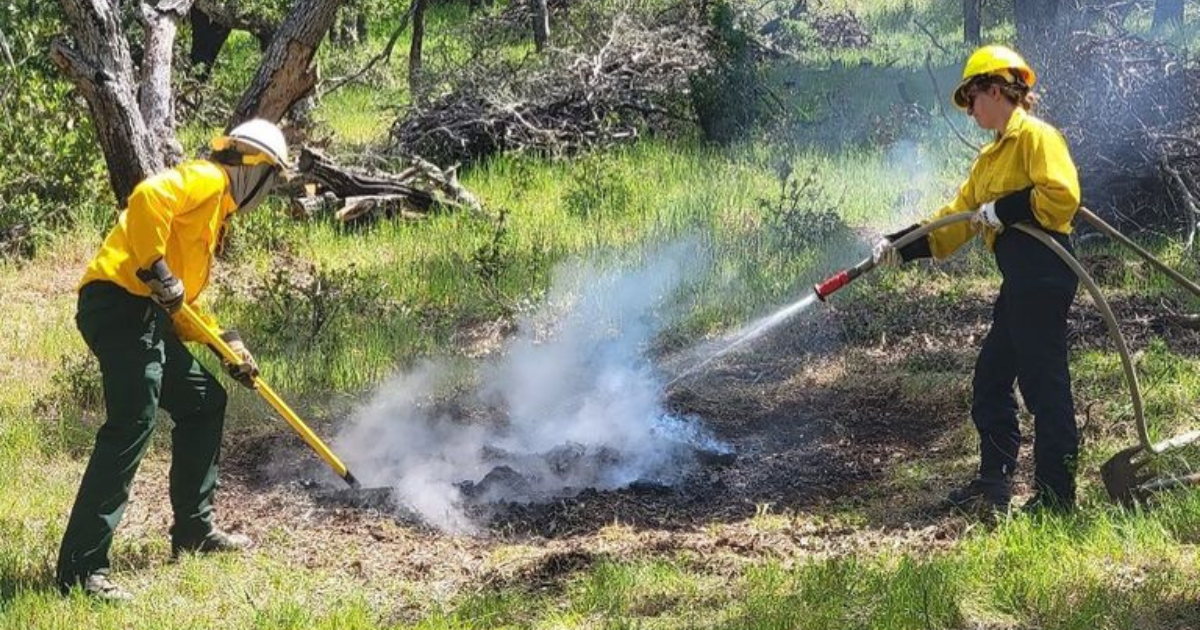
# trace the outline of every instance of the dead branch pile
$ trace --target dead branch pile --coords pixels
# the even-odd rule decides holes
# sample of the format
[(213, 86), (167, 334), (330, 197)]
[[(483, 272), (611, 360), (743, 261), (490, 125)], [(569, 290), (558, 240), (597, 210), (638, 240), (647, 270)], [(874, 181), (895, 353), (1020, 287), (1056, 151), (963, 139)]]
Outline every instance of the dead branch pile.
[(688, 101), (689, 77), (712, 62), (706, 46), (705, 31), (699, 21), (650, 24), (628, 15), (618, 15), (586, 45), (552, 49), (536, 60), (535, 67), (501, 68), (483, 63), (464, 69), (459, 83), (449, 94), (397, 121), (390, 132), (394, 150), (405, 155), (419, 154), (441, 163), (464, 163), (501, 151), (530, 150), (553, 154), (564, 154), (633, 138), (642, 133), (672, 130), (682, 121), (692, 121)]
[(870, 45), (872, 38), (864, 23), (852, 11), (829, 12), (812, 10), (806, 0), (795, 0), (783, 12), (784, 5), (766, 5), (763, 10), (773, 10), (779, 13), (766, 21), (758, 30), (758, 34), (768, 39), (767, 46), (769, 50), (800, 52), (813, 46), (826, 49), (847, 48), (863, 48)]
[(809, 20), (810, 27), (817, 33), (818, 44), (827, 48), (864, 48), (871, 44), (871, 37), (865, 26), (854, 13), (847, 11), (828, 14), (814, 13)]
[(410, 158), (411, 165), (395, 175), (341, 167), (317, 150), (305, 148), (300, 155), (298, 174), (306, 194), (293, 199), (290, 210), (293, 218), (306, 219), (331, 214), (341, 223), (354, 224), (398, 216), (408, 219), (422, 218), (435, 211), (448, 208), (465, 208), (477, 214), (483, 213), (478, 199), (459, 183), (454, 168), (444, 170), (419, 157)]
[(1081, 33), (1062, 43), (1049, 62), (1040, 64), (1046, 87), (1043, 113), (1067, 135), (1081, 176), (1085, 203), (1108, 217), (1130, 219), (1138, 223), (1181, 227), (1187, 232), (1189, 245), (1195, 235), (1197, 182), (1200, 178), (1200, 94), (1200, 69), (1189, 67), (1179, 55), (1160, 45), (1124, 34), (1106, 36)]

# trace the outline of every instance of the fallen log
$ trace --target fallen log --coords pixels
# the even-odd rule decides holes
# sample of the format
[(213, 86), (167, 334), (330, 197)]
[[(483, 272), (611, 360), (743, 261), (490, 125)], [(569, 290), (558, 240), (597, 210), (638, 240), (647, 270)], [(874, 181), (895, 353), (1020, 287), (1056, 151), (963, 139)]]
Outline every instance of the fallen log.
[(339, 166), (321, 152), (306, 147), (301, 153), (298, 164), (298, 170), (300, 174), (338, 197), (344, 198), (358, 196), (383, 195), (397, 195), (409, 198), (414, 205), (426, 210), (436, 201), (429, 192), (417, 189), (407, 183), (415, 173), (417, 169), (409, 168), (396, 175), (366, 174), (352, 171)]
[(445, 170), (419, 157), (409, 157), (412, 164), (397, 174), (372, 172), (368, 173), (340, 166), (321, 152), (306, 147), (299, 157), (297, 182), (307, 192), (291, 202), (291, 213), (294, 218), (309, 218), (332, 213), (339, 222), (358, 222), (363, 220), (399, 216), (406, 219), (422, 218), (442, 207), (463, 208), (482, 216), (483, 210), (480, 201), (458, 181), (455, 166)]
[(420, 208), (413, 205), (409, 197), (402, 195), (372, 195), (346, 198), (342, 207), (335, 214), (335, 218), (340, 222), (345, 224), (366, 222), (386, 218), (400, 217), (409, 220), (425, 218), (430, 212), (430, 208)]

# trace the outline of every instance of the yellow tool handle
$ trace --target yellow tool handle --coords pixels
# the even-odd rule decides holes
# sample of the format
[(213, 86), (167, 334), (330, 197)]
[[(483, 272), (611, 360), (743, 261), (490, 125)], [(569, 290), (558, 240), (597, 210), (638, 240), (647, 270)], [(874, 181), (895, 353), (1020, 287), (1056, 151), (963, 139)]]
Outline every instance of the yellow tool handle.
[[(288, 423), (303, 440), (341, 477), (353, 488), (361, 487), (359, 483), (346, 466), (332, 451), (267, 384), (261, 377), (251, 377), (255, 389)], [(242, 360), (222, 338), (207, 323), (203, 321), (189, 305), (185, 303), (180, 307), (184, 318), (202, 332), (207, 342), (228, 362), (234, 365), (242, 364)]]

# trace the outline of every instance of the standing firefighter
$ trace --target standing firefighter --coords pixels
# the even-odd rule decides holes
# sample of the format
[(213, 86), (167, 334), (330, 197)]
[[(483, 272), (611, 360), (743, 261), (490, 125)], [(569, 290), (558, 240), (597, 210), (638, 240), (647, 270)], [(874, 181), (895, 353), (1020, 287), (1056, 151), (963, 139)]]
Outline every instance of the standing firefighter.
[(1071, 269), (1046, 246), (1011, 225), (1023, 222), (1042, 229), (1070, 252), (1069, 236), (1080, 199), (1077, 172), (1062, 134), (1030, 113), (1036, 74), (1016, 52), (1001, 46), (984, 46), (970, 56), (952, 98), (955, 104), (972, 116), (980, 127), (995, 132), (994, 140), (983, 147), (954, 199), (938, 211), (934, 218), (976, 210), (974, 220), (933, 231), (925, 238), (898, 249), (890, 244), (917, 226), (887, 236), (875, 245), (874, 260), (881, 265), (927, 257), (945, 258), (979, 233), (994, 253), (1004, 280), (994, 305), (992, 325), (976, 362), (973, 384), (972, 418), (980, 436), (981, 459), (977, 479), (949, 494), (948, 501), (959, 508), (980, 502), (991, 508), (1006, 508), (1011, 498), (1011, 484), (1021, 439), (1014, 388), (1014, 380), (1035, 420), (1035, 494), (1026, 509), (1071, 510), (1075, 499), (1074, 467), (1079, 445), (1067, 358), (1066, 316), (1079, 282)]
[[(110, 600), (130, 599), (130, 594), (109, 580), (109, 548), (126, 504), (133, 478), (148, 446), (158, 407), (167, 411), (174, 420), (169, 490), (174, 519), (171, 534), (173, 553), (243, 550), (250, 542), (246, 536), (226, 533), (214, 528), (212, 503), (227, 396), (217, 379), (196, 360), (182, 342), (201, 340), (200, 332), (175, 315), (183, 303), (192, 304), (208, 282), (213, 255), (230, 215), (257, 207), (273, 187), (287, 160), (286, 139), (273, 123), (255, 119), (238, 126), (228, 135), (214, 140), (212, 158), (187, 162), (149, 178), (135, 188), (119, 220), (86, 270), (79, 289), (77, 325), (90, 350), (99, 359), (106, 404), (106, 422), (100, 428), (69, 519), (55, 573), (64, 592), (77, 584), (89, 595)], [(225, 364), (232, 376), (250, 387), (258, 369), (234, 330), (225, 330), (221, 335), (244, 360), (238, 365)]]

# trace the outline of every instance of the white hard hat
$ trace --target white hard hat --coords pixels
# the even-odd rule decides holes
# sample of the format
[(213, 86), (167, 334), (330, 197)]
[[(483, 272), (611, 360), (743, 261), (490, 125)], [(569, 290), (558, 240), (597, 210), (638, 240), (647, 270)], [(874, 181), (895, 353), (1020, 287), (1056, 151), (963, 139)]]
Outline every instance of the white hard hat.
[(288, 150), (286, 140), (278, 126), (271, 122), (260, 118), (255, 118), (239, 124), (227, 135), (214, 139), (211, 146), (217, 151), (233, 148), (244, 154), (261, 154), (268, 163), (284, 168), (288, 166)]

